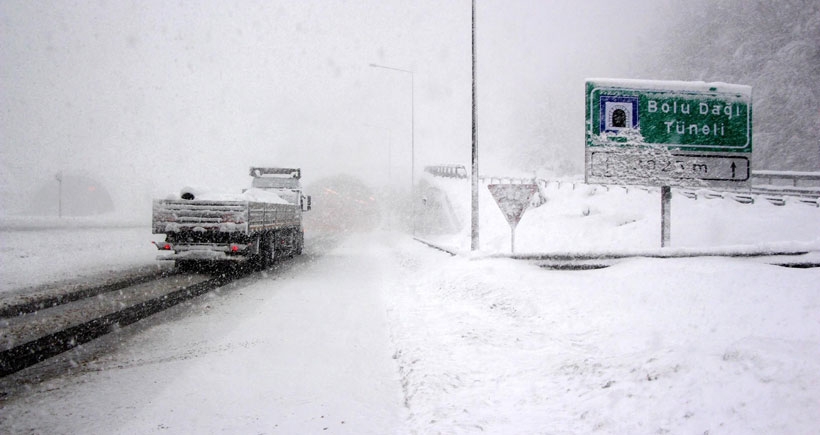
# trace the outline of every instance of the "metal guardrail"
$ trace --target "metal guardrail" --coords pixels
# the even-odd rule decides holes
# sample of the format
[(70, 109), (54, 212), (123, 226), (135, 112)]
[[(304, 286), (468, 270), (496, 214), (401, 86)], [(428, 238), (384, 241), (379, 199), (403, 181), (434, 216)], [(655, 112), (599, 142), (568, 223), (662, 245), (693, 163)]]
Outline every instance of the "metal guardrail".
[(469, 175), (464, 165), (450, 164), (441, 164), (439, 165), (431, 165), (424, 168), (425, 172), (429, 173), (435, 176), (447, 178), (457, 178), (466, 179)]
[[(730, 199), (743, 204), (754, 204), (756, 200), (763, 199), (774, 205), (782, 206), (792, 202), (796, 202), (820, 208), (820, 185), (807, 186), (808, 182), (815, 181), (820, 181), (820, 172), (802, 172), (761, 170), (752, 172), (752, 180), (759, 182), (748, 189), (717, 191), (706, 189), (679, 188), (675, 190), (686, 197), (695, 200), (701, 197), (708, 199)], [(560, 189), (562, 185), (570, 185), (574, 191), (578, 185), (586, 185), (586, 183), (568, 180), (550, 180), (539, 178), (496, 176), (479, 176), (479, 181), (483, 184), (537, 184), (543, 192), (553, 183)], [(431, 167), (426, 171), (434, 176), (452, 178), (454, 169), (464, 167), (459, 165), (439, 165)], [(608, 191), (613, 187), (622, 188), (627, 194), (632, 190), (652, 191), (652, 188), (642, 186), (602, 185), (594, 185)], [(792, 185), (771, 185), (776, 181), (788, 181)], [(759, 184), (764, 181), (769, 184)]]
[[(820, 172), (806, 172), (784, 171), (760, 170), (756, 171), (752, 171), (752, 180), (767, 181), (765, 184), (772, 184), (775, 180), (783, 181), (783, 180), (791, 182), (793, 187), (799, 187), (800, 182), (813, 181), (820, 181)], [(816, 189), (820, 190), (820, 186)]]

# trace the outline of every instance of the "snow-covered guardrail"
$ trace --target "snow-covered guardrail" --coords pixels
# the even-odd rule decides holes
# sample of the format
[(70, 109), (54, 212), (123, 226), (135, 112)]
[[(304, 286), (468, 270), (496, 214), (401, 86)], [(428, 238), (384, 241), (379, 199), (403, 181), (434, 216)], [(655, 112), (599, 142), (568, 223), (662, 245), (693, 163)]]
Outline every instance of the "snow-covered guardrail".
[[(820, 207), (820, 172), (804, 172), (759, 170), (751, 172), (753, 182), (757, 181), (751, 188), (725, 191), (715, 191), (707, 189), (679, 188), (675, 191), (686, 197), (695, 200), (701, 197), (708, 199), (730, 199), (743, 204), (753, 204), (758, 199), (764, 199), (772, 204), (780, 206), (792, 203), (798, 203)], [(533, 177), (489, 176), (479, 176), (480, 184), (537, 184), (541, 193), (542, 201), (535, 200), (533, 205), (539, 205), (544, 202), (543, 193), (549, 186), (554, 185), (559, 189), (564, 185), (569, 185), (574, 190), (579, 185), (587, 185), (583, 181), (575, 180), (548, 179)], [(459, 165), (440, 165), (435, 169), (426, 171), (435, 176), (452, 178), (450, 171)], [(627, 193), (634, 190), (647, 191), (653, 191), (652, 187), (636, 186), (623, 186), (595, 185), (609, 191), (611, 187), (619, 187)], [(791, 186), (781, 185), (774, 185), (770, 183), (783, 180), (791, 182)], [(814, 181), (819, 182), (812, 185), (808, 185)]]
[[(805, 186), (808, 181), (820, 182), (820, 172), (800, 172), (792, 171), (752, 170), (752, 178), (754, 184), (762, 184), (770, 185), (774, 182), (783, 180), (791, 182), (793, 187), (797, 187), (801, 185)], [(820, 187), (816, 187), (819, 183), (815, 183), (813, 187), (820, 190)]]
[[(760, 177), (754, 178), (760, 180), (772, 176), (771, 180), (791, 180), (798, 186), (754, 185), (748, 189), (717, 191), (706, 189), (683, 188), (675, 189), (678, 193), (690, 199), (704, 198), (709, 199), (731, 199), (742, 204), (754, 204), (756, 200), (765, 200), (772, 204), (780, 206), (792, 203), (797, 203), (820, 207), (820, 186), (800, 186), (811, 180), (820, 180), (820, 173), (814, 172), (797, 172), (757, 171), (761, 173)], [(574, 191), (578, 185), (586, 185), (583, 181), (536, 178), (492, 176), (482, 176), (478, 178), (482, 184), (537, 184), (542, 191), (552, 186), (559, 189), (563, 186), (569, 186)], [(613, 187), (621, 188), (627, 193), (638, 190), (648, 192), (654, 189), (650, 187), (640, 186), (623, 186), (595, 185), (607, 190)]]

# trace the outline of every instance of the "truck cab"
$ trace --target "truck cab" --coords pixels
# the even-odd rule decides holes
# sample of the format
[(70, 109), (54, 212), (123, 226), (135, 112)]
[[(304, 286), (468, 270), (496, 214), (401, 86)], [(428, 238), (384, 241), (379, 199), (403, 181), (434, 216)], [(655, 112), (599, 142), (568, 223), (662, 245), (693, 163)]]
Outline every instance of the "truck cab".
[(303, 195), (301, 183), (301, 170), (298, 168), (281, 168), (259, 167), (252, 167), (249, 174), (253, 177), (252, 182), (252, 188), (272, 191), (291, 204), (299, 206), (302, 211), (309, 211), (311, 208), (311, 197)]

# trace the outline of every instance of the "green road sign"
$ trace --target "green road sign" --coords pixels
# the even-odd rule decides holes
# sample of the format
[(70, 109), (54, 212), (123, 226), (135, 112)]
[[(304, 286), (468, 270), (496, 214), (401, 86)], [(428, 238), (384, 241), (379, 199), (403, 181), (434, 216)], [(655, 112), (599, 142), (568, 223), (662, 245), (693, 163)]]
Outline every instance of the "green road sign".
[(751, 88), (747, 86), (718, 83), (599, 79), (589, 79), (586, 83), (586, 171), (587, 182), (660, 185), (736, 185), (748, 183), (751, 171), (752, 133), (752, 119)]

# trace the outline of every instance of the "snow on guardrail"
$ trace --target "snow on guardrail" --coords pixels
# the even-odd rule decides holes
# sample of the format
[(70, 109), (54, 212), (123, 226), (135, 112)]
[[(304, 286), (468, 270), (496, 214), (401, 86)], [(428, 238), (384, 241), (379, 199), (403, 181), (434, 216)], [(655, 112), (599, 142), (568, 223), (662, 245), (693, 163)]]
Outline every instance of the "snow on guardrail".
[[(539, 197), (523, 217), (517, 231), (516, 246), (518, 252), (575, 251), (587, 249), (636, 250), (657, 248), (659, 238), (659, 189), (654, 187), (586, 184), (576, 179), (548, 179), (529, 177), (483, 176), (479, 190), (481, 250), (500, 252), (509, 251), (509, 229), (485, 185), (501, 183), (536, 183), (539, 187)], [(723, 192), (704, 189), (681, 189), (675, 189), (673, 201), (672, 247), (701, 248), (727, 246), (748, 246), (756, 249), (774, 243), (820, 242), (820, 208), (817, 196), (778, 195), (781, 191), (771, 191), (766, 189)], [(437, 201), (423, 204), (418, 208), (432, 208), (446, 201), (451, 222), (458, 221), (460, 225), (454, 232), (443, 228), (420, 235), (441, 245), (464, 251), (469, 249), (470, 213), (470, 184), (468, 179), (443, 178), (427, 175), (426, 179), (438, 194)]]

